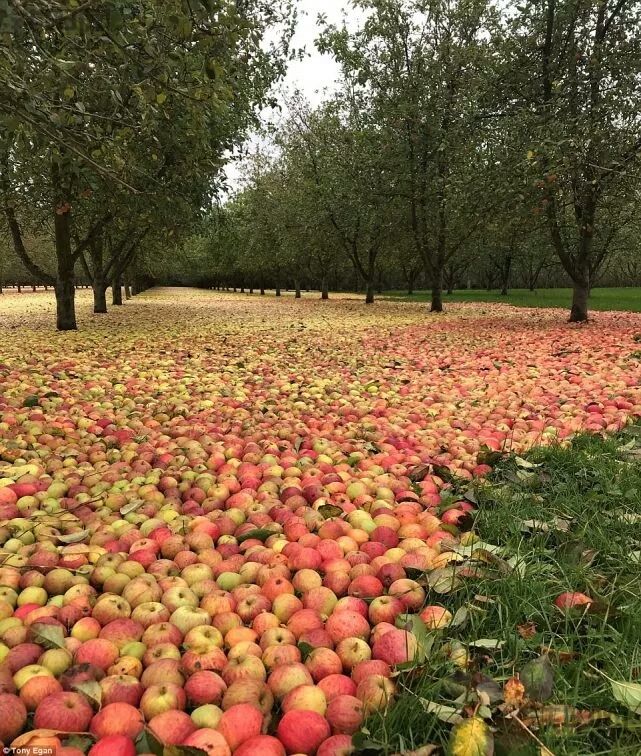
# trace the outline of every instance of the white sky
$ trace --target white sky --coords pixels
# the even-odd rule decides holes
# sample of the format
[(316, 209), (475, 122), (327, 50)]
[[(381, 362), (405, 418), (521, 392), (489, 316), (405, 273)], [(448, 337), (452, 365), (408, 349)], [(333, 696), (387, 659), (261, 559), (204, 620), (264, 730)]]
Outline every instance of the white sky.
[[(292, 49), (305, 48), (304, 60), (291, 62), (286, 77), (278, 86), (278, 93), (291, 93), (298, 88), (313, 105), (318, 105), (325, 97), (333, 91), (340, 74), (339, 66), (330, 55), (322, 55), (316, 50), (314, 42), (321, 32), (317, 22), (319, 14), (323, 14), (327, 22), (341, 25), (344, 18), (349, 22), (356, 19), (357, 15), (348, 0), (297, 0), (298, 16), (296, 32), (292, 41)], [(237, 162), (231, 162), (227, 167), (226, 172), (232, 188), (239, 186), (240, 168)], [(274, 117), (272, 112), (265, 112), (264, 118)]]

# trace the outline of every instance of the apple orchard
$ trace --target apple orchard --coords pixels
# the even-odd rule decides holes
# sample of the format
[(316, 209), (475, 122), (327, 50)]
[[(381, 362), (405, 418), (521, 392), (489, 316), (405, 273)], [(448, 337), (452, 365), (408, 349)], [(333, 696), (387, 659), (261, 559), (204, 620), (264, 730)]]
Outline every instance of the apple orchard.
[[(522, 454), (536, 445), (563, 444), (580, 431), (614, 433), (641, 413), (641, 366), (635, 342), (640, 316), (599, 312), (588, 325), (567, 325), (557, 310), (516, 310), (503, 305), (452, 306), (444, 316), (428, 320), (420, 305), (380, 302), (366, 310), (353, 299), (242, 297), (192, 290), (157, 289), (100, 320), (89, 320), (88, 301), (80, 294), (81, 332), (54, 333), (48, 295), (5, 295), (0, 305), (5, 334), (0, 363), (0, 739), (4, 745), (56, 747), (58, 756), (128, 756), (191, 747), (213, 756), (279, 756), (283, 754), (347, 755), (366, 718), (383, 716), (400, 696), (399, 673), (443, 655), (465, 668), (466, 646), (447, 642), (457, 597), (435, 589), (443, 580), (474, 580), (460, 557), (484, 534), (474, 532), (475, 500), (462, 492), (486, 477), (501, 454)], [(591, 600), (570, 586), (556, 601), (559, 612)], [(475, 715), (457, 726), (475, 738), (485, 725)], [(506, 682), (505, 700), (520, 682)]]

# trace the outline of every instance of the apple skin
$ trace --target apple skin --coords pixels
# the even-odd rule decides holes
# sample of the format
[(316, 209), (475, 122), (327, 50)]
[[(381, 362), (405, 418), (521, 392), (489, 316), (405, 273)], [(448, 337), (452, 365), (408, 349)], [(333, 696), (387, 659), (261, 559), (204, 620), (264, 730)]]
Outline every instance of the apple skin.
[(225, 682), (216, 672), (205, 670), (193, 673), (185, 683), (184, 688), (187, 698), (192, 705), (196, 706), (200, 706), (204, 704), (213, 704), (220, 705), (224, 695), (228, 688)]
[(218, 706), (211, 704), (205, 704), (196, 708), (192, 711), (190, 716), (198, 728), (210, 728), (215, 729), (219, 722), (223, 712)]
[(386, 662), (391, 666), (404, 663), (414, 659), (418, 649), (416, 639), (414, 635), (404, 630), (393, 628), (374, 641), (372, 652), (373, 659), (379, 659)]
[(372, 674), (362, 679), (357, 686), (356, 697), (362, 702), (367, 715), (374, 711), (384, 710), (392, 701), (396, 691), (396, 687), (393, 681), (382, 675)]
[(328, 619), (325, 626), (326, 630), (335, 644), (346, 638), (353, 637), (357, 637), (367, 641), (370, 634), (370, 628), (369, 621), (359, 613), (349, 610), (334, 612)]
[(145, 690), (140, 701), (139, 707), (146, 721), (149, 721), (157, 715), (170, 710), (181, 710), (185, 708), (187, 697), (183, 688), (172, 683), (151, 685)]
[(62, 691), (62, 687), (59, 681), (52, 677), (46, 676), (32, 678), (23, 685), (20, 691), (20, 698), (28, 711), (35, 711), (40, 702), (49, 695)]
[(0, 741), (3, 743), (10, 743), (22, 731), (27, 719), (27, 710), (23, 701), (15, 695), (8, 693), (0, 693)]
[(271, 712), (274, 704), (274, 697), (268, 685), (262, 681), (250, 679), (243, 679), (236, 681), (229, 686), (225, 692), (222, 701), (222, 709), (227, 710), (236, 704), (245, 703), (249, 703), (255, 706), (266, 716)]
[(169, 745), (178, 745), (182, 743), (193, 733), (198, 729), (189, 715), (182, 711), (170, 710), (157, 715), (149, 721), (148, 726), (155, 736), (162, 742)]
[(594, 601), (590, 597), (583, 593), (577, 592), (566, 592), (561, 594), (555, 599), (554, 604), (559, 610), (566, 612), (575, 608), (588, 606)]
[(277, 737), (284, 746), (287, 754), (315, 754), (322, 742), (326, 740), (331, 734), (330, 726), (327, 720), (316, 712), (300, 710), (292, 710), (283, 715), (277, 727)]
[(202, 728), (193, 732), (184, 739), (181, 744), (204, 751), (209, 756), (231, 756), (232, 752), (224, 737), (218, 730), (209, 728)]
[(327, 702), (324, 692), (318, 687), (314, 685), (300, 685), (289, 692), (284, 698), (281, 704), (281, 708), (283, 712), (298, 709), (315, 711), (324, 717), (327, 707)]
[(354, 748), (352, 745), (352, 739), (351, 735), (342, 734), (332, 735), (332, 736), (323, 742), (317, 751), (316, 756), (348, 756), (354, 752)]
[(428, 629), (443, 629), (449, 625), (453, 618), (452, 613), (445, 608), (439, 605), (428, 605), (419, 613), (419, 617), (425, 624)]
[(353, 680), (348, 676), (341, 674), (333, 674), (324, 678), (319, 681), (318, 686), (325, 694), (327, 702), (340, 695), (355, 695), (357, 687)]
[(330, 701), (327, 707), (326, 717), (331, 727), (333, 734), (352, 734), (358, 730), (362, 723), (364, 716), (364, 709), (362, 701), (355, 696), (347, 695), (340, 695)]
[(103, 738), (92, 746), (89, 752), (89, 756), (135, 756), (136, 750), (134, 742), (128, 737), (121, 735), (112, 735)]
[(224, 712), (218, 725), (217, 729), (224, 737), (231, 751), (235, 751), (243, 742), (251, 737), (261, 734), (263, 723), (263, 715), (261, 711), (250, 703), (241, 703), (231, 707)]
[(110, 675), (102, 679), (99, 683), (102, 691), (102, 706), (120, 702), (129, 704), (135, 707), (139, 705), (144, 689), (141, 683), (136, 677), (129, 675)]
[(234, 752), (234, 756), (285, 756), (286, 752), (283, 746), (277, 738), (267, 735), (259, 735), (248, 739)]
[(62, 691), (48, 696), (42, 700), (35, 711), (34, 720), (34, 726), (38, 729), (48, 729), (66, 732), (86, 732), (93, 717), (93, 710), (83, 695), (74, 692)]
[(292, 690), (300, 685), (312, 685), (313, 681), (312, 676), (304, 665), (300, 663), (292, 663), (276, 667), (269, 677), (267, 683), (272, 693), (277, 700), (281, 700)]
[(93, 718), (90, 727), (90, 732), (99, 739), (113, 735), (123, 735), (134, 740), (144, 728), (141, 712), (131, 704), (120, 702), (105, 705)]

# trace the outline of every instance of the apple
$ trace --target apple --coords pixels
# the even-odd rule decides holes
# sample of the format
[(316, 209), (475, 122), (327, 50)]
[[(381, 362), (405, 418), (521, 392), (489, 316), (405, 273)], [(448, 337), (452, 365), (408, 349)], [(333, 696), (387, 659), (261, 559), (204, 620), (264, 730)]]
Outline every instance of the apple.
[(315, 754), (322, 742), (330, 736), (331, 732), (330, 726), (327, 720), (317, 712), (301, 710), (291, 710), (283, 715), (277, 727), (277, 736), (288, 754)]
[(354, 752), (354, 748), (352, 745), (352, 735), (338, 734), (330, 737), (321, 744), (316, 753), (316, 756), (348, 756)]
[(307, 657), (305, 664), (315, 682), (317, 682), (327, 676), (333, 674), (340, 674), (343, 670), (343, 663), (339, 654), (330, 649), (321, 647), (311, 651)]
[(82, 732), (87, 731), (93, 716), (93, 710), (83, 695), (73, 692), (62, 691), (51, 694), (42, 699), (35, 710), (34, 721), (34, 726), (39, 729), (48, 729), (66, 732)]
[(226, 710), (237, 704), (244, 703), (250, 703), (260, 710), (266, 717), (271, 711), (274, 704), (274, 697), (268, 685), (260, 680), (250, 679), (246, 678), (235, 681), (230, 685), (224, 693), (222, 700), (222, 709)]
[(22, 730), (27, 720), (27, 709), (22, 699), (10, 693), (0, 693), (0, 741), (4, 743), (10, 743)]
[(372, 674), (360, 680), (356, 692), (356, 696), (363, 704), (366, 715), (387, 708), (393, 699), (396, 689), (396, 687), (392, 680), (382, 675)]
[(151, 731), (160, 741), (166, 745), (177, 745), (185, 742), (188, 737), (198, 729), (189, 715), (183, 711), (173, 710), (169, 710), (155, 716), (148, 722), (148, 727)]
[(561, 610), (566, 612), (577, 607), (589, 607), (589, 605), (593, 603), (593, 599), (583, 593), (577, 592), (567, 592), (559, 595), (554, 602), (555, 606)]
[(205, 752), (209, 756), (231, 756), (231, 750), (224, 737), (218, 730), (210, 728), (202, 728), (193, 732), (185, 738), (182, 744)]
[(142, 732), (144, 725), (140, 711), (135, 707), (125, 702), (115, 702), (102, 707), (100, 711), (91, 719), (90, 731), (94, 736), (100, 739), (116, 735), (123, 735), (134, 740)]
[(204, 704), (194, 709), (191, 713), (191, 717), (195, 725), (199, 728), (210, 728), (215, 729), (218, 724), (223, 713), (222, 709), (213, 704)]
[(365, 714), (363, 704), (359, 698), (349, 695), (339, 695), (331, 700), (328, 704), (326, 715), (327, 720), (332, 730), (333, 734), (352, 734), (360, 728)]
[(250, 738), (261, 734), (263, 723), (263, 715), (261, 711), (250, 703), (239, 703), (224, 711), (217, 728), (218, 732), (223, 735), (231, 751), (235, 751), (242, 743)]
[(121, 674), (105, 676), (99, 683), (102, 693), (102, 705), (106, 705), (112, 703), (123, 702), (131, 705), (135, 707), (139, 705), (144, 689), (142, 685), (138, 679), (131, 675)]
[(315, 711), (324, 716), (327, 708), (327, 703), (325, 695), (321, 689), (314, 685), (300, 685), (289, 692), (284, 698), (281, 703), (281, 710), (285, 712), (296, 709), (301, 709), (311, 711)]
[(346, 638), (339, 642), (336, 648), (336, 653), (340, 660), (344, 669), (350, 671), (359, 663), (370, 660), (372, 652), (369, 646), (362, 638)]
[(121, 735), (113, 735), (102, 738), (89, 749), (89, 756), (135, 756), (136, 752), (134, 742), (128, 737)]
[(139, 707), (146, 721), (150, 721), (153, 717), (164, 712), (177, 709), (181, 710), (185, 708), (187, 697), (183, 688), (172, 683), (155, 684), (148, 687), (144, 692), (140, 700)]
[(393, 666), (393, 665), (405, 663), (414, 659), (418, 650), (418, 646), (416, 638), (413, 634), (401, 629), (394, 628), (391, 629), (375, 641), (372, 648), (372, 655), (374, 659), (379, 659)]
[(258, 735), (244, 741), (234, 753), (234, 756), (285, 756), (285, 750), (283, 746), (277, 738), (267, 735)]
[(220, 704), (227, 689), (227, 685), (221, 676), (212, 671), (206, 670), (196, 672), (190, 676), (185, 684), (184, 691), (189, 701), (192, 705), (199, 706), (206, 704)]

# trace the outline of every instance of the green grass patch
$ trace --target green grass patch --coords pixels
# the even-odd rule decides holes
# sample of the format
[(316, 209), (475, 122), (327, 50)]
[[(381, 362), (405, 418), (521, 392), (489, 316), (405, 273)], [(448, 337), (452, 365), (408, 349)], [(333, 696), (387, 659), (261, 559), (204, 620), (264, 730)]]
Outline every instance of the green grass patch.
[[(550, 308), (570, 308), (573, 290), (566, 288), (557, 289), (540, 289), (533, 292), (526, 289), (511, 289), (506, 297), (497, 291), (473, 290), (457, 290), (452, 295), (444, 294), (443, 299), (444, 303), (453, 302), (499, 302), (521, 307)], [(605, 311), (609, 310), (641, 312), (641, 287), (626, 287), (624, 288), (596, 288), (592, 290), (589, 302), (590, 309)], [(401, 291), (388, 291), (383, 296), (409, 301), (428, 302), (430, 298), (430, 291), (420, 291), (410, 296)]]
[[(362, 753), (406, 753), (432, 743), (447, 751), (452, 725), (426, 710), (427, 702), (448, 706), (465, 718), (477, 712), (493, 732), (494, 754), (541, 754), (543, 745), (553, 754), (640, 754), (641, 744), (641, 427), (631, 426), (619, 435), (606, 440), (592, 436), (578, 437), (570, 448), (551, 447), (532, 450), (525, 462), (516, 457), (500, 461), (488, 481), (478, 484), (471, 495), (479, 501), (473, 532), (485, 542), (499, 547), (495, 559), (477, 552), (465, 566), (476, 565), (479, 576), (463, 576), (459, 589), (441, 594), (428, 591), (428, 604), (442, 604), (465, 621), (460, 626), (431, 633), (433, 646), (425, 664), (398, 677), (399, 698), (384, 717), (373, 716), (366, 723), (366, 731), (356, 736)], [(516, 674), (527, 681), (528, 665), (549, 665), (543, 684), (551, 684), (551, 690), (530, 687), (522, 706), (515, 710), (505, 706), (505, 682)], [(584, 592), (595, 602), (566, 614), (554, 605), (555, 598), (565, 591)], [(608, 679), (638, 684), (639, 708), (619, 702)], [(456, 665), (442, 646), (460, 644), (468, 653), (467, 663)], [(550, 719), (568, 720), (562, 726), (545, 724)], [(469, 645), (484, 638), (481, 647)], [(479, 748), (468, 753), (490, 753)]]

